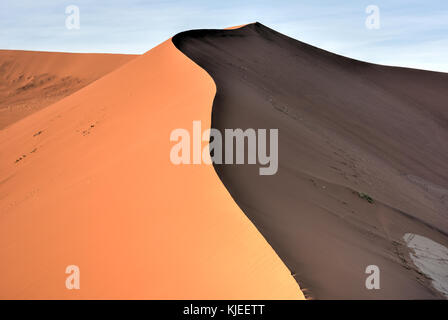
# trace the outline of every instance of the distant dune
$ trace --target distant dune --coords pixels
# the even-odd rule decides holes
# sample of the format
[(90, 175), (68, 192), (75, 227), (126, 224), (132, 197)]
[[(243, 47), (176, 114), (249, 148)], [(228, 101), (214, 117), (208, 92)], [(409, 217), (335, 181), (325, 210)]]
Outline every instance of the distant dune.
[(49, 52), (26, 51), (0, 50), (0, 129), (20, 119), (73, 93), (136, 57), (136, 55), (98, 54), (88, 54)]
[[(320, 299), (441, 299), (444, 293), (435, 288), (448, 288), (448, 282), (435, 284), (431, 274), (441, 275), (447, 264), (442, 258), (446, 253), (421, 252), (413, 254), (412, 247), (408, 247), (406, 234), (415, 234), (436, 243), (433, 248), (448, 247), (448, 74), (376, 65), (353, 60), (324, 51), (287, 37), (257, 23), (235, 30), (197, 30), (180, 33), (172, 39), (177, 47), (211, 75), (217, 86), (212, 115), (212, 127), (222, 130), (229, 128), (279, 128), (279, 169), (275, 176), (260, 176), (257, 165), (215, 165), (215, 169), (234, 199), (283, 260), (309, 297)], [(366, 285), (366, 268), (372, 264), (380, 269), (380, 290), (367, 290)], [(433, 259), (422, 264), (415, 256)], [(429, 266), (435, 268), (430, 273), (424, 272)]]
[[(169, 40), (64, 99), (0, 130), (0, 298), (102, 299), (111, 298), (134, 299), (285, 299), (304, 298), (299, 287), (274, 251), (234, 202), (210, 165), (176, 166), (170, 162), (170, 132), (177, 128), (190, 128), (194, 120), (200, 120), (204, 128), (210, 127), (211, 106), (217, 88), (209, 75), (183, 54)], [(69, 290), (65, 288), (66, 268), (69, 264), (80, 267), (80, 290)], [(61, 72), (62, 64), (48, 69), (54, 74), (78, 77), (77, 68)]]

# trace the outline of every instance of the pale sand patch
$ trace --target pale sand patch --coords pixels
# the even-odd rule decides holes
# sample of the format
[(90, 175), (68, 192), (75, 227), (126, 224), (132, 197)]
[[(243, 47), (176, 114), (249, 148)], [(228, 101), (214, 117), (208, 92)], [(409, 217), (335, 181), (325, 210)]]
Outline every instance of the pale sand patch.
[(403, 238), (406, 242), (408, 247), (412, 250), (410, 254), (411, 258), (416, 266), (419, 268), (421, 272), (432, 279), (433, 286), (444, 295), (448, 298), (448, 249), (444, 246), (428, 238), (418, 235), (410, 233), (406, 233)]

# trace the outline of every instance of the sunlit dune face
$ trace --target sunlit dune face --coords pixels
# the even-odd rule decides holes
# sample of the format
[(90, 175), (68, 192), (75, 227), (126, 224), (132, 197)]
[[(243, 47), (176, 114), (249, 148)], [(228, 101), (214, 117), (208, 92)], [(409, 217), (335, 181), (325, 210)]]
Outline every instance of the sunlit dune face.
[(233, 26), (225, 28), (225, 30), (229, 30), (238, 29), (243, 27), (247, 25), (248, 24), (241, 24), (243, 25)]
[[(271, 248), (234, 202), (218, 178), (212, 166), (204, 165), (174, 166), (169, 159), (170, 147), (169, 133), (175, 128), (189, 128), (193, 120), (201, 120), (203, 127), (209, 127), (212, 101), (216, 91), (215, 84), (208, 74), (176, 49), (170, 40), (63, 100), (32, 115), (0, 132), (0, 262), (0, 298), (43, 298), (208, 299), (293, 299), (304, 298), (293, 277)], [(68, 290), (65, 285), (67, 265), (77, 265), (80, 269), (80, 290)]]

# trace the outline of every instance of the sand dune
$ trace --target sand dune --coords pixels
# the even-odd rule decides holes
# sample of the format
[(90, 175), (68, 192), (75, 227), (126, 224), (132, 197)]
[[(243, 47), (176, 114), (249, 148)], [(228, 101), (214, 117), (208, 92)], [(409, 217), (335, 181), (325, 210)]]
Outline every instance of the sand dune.
[[(388, 299), (440, 299), (446, 296), (444, 257), (448, 242), (448, 145), (447, 74), (375, 65), (340, 57), (287, 37), (257, 23), (226, 30), (198, 30), (181, 33), (141, 56), (88, 55), (0, 51), (0, 98), (0, 201), (0, 298), (123, 299), (303, 299), (298, 283), (309, 298)], [(203, 128), (279, 128), (279, 168), (276, 175), (260, 177), (257, 165), (173, 165), (170, 160), (170, 131), (179, 128), (190, 129), (194, 120), (200, 120)], [(81, 290), (66, 290), (66, 266), (79, 265)], [(381, 289), (366, 289), (366, 266), (377, 265), (381, 273)], [(436, 254), (438, 263), (428, 260)]]
[(97, 54), (88, 54), (49, 52), (26, 51), (0, 50), (0, 129), (24, 117), (69, 95), (133, 59), (137, 55)]
[[(448, 74), (369, 64), (335, 55), (292, 39), (257, 23), (234, 30), (197, 30), (181, 33), (173, 38), (175, 45), (211, 75), (218, 88), (213, 107), (212, 127), (219, 129), (279, 128), (279, 169), (275, 176), (260, 176), (256, 165), (215, 165), (216, 171), (235, 200), (284, 261), (308, 296), (315, 298), (382, 299), (436, 299), (445, 298), (413, 262), (403, 236), (409, 233), (420, 235), (446, 247), (448, 243), (448, 209), (446, 199), (448, 185)], [(380, 271), (380, 290), (366, 289), (366, 267), (377, 265)]]
[[(208, 74), (186, 57), (169, 40), (66, 98), (0, 131), (0, 298), (78, 298), (215, 299), (222, 298), (253, 299), (257, 298), (294, 299), (303, 297), (299, 287), (277, 255), (234, 202), (210, 165), (176, 166), (170, 162), (170, 131), (176, 128), (189, 128), (194, 120), (201, 120), (204, 127), (210, 126), (211, 106), (217, 88)], [(65, 285), (65, 270), (68, 265), (80, 266), (80, 290), (66, 290)]]

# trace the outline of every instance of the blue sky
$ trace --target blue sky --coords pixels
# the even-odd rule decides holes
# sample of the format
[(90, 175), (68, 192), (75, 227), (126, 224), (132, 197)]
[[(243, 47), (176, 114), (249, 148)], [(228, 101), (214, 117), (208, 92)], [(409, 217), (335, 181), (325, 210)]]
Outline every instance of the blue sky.
[[(220, 28), (257, 21), (299, 40), (339, 54), (370, 62), (448, 72), (448, 0), (321, 0), (281, 0), (265, 1), (165, 0), (97, 0), (1, 0), (0, 5), (0, 48), (53, 51), (131, 53), (143, 53), (180, 31), (202, 28)], [(68, 5), (77, 5), (80, 11), (80, 30), (67, 29), (65, 23), (67, 16), (65, 10)], [(367, 5), (376, 5), (380, 10), (380, 29), (366, 29), (365, 21), (369, 14), (365, 12)]]

